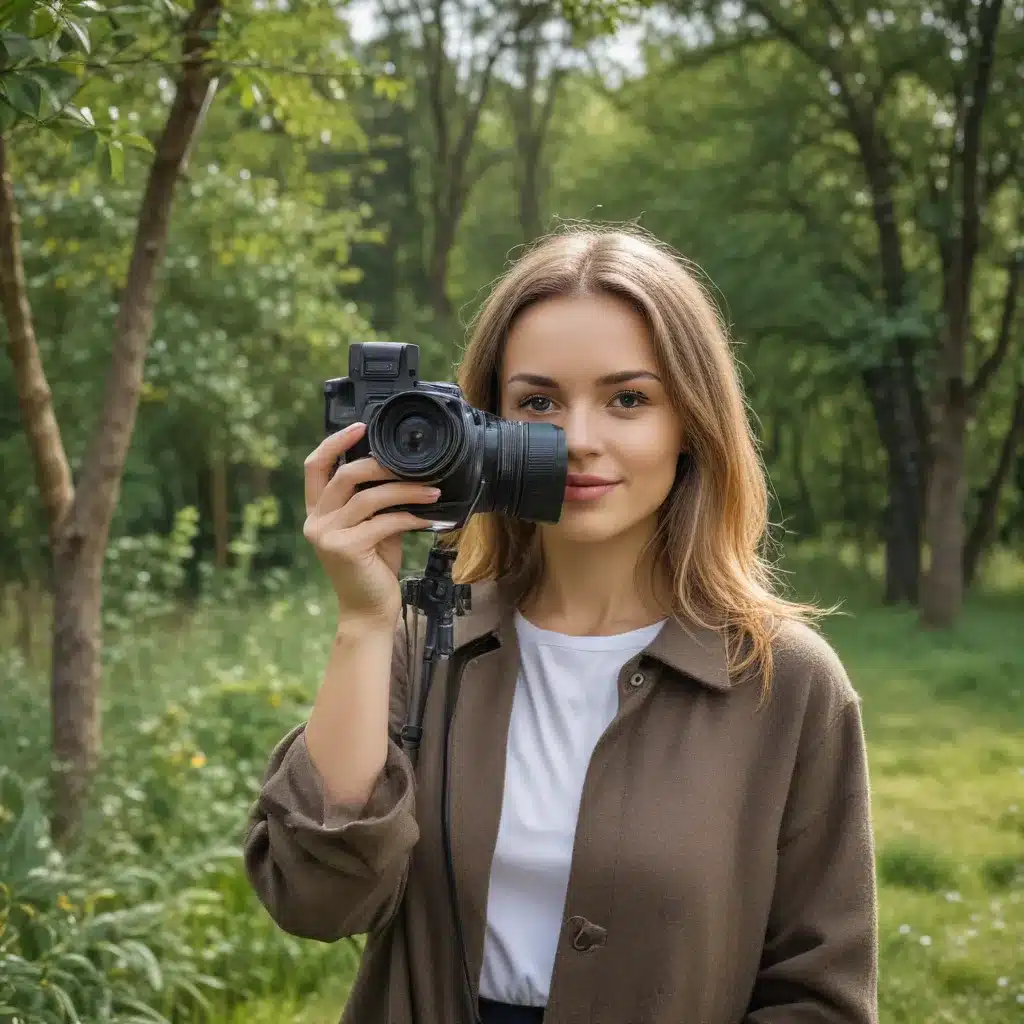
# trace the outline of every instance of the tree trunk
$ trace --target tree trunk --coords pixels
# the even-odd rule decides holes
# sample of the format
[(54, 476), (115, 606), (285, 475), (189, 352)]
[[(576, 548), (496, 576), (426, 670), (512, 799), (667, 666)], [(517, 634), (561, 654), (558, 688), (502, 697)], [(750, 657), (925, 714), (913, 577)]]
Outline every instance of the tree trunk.
[(880, 439), (887, 455), (887, 481), (888, 499), (885, 528), (885, 578), (884, 601), (889, 604), (917, 602), (919, 586), (921, 539), (921, 506), (920, 477), (916, 455), (916, 438), (911, 427), (909, 415), (900, 416), (898, 407), (903, 393), (893, 375), (884, 368), (873, 368), (863, 372), (863, 380), (874, 415)]
[(963, 559), (964, 588), (970, 588), (974, 581), (982, 558), (992, 542), (996, 532), (999, 503), (1002, 490), (1010, 474), (1018, 447), (1024, 439), (1024, 383), (1017, 387), (1009, 428), (1004, 436), (995, 470), (981, 493), (977, 515), (964, 547)]
[[(922, 626), (947, 628), (953, 625), (963, 603), (966, 478), (965, 454), (967, 426), (987, 381), (981, 375), (970, 387), (965, 380), (966, 351), (971, 332), (971, 300), (973, 275), (981, 234), (982, 213), (981, 176), (983, 123), (989, 92), (1003, 1), (994, 0), (978, 8), (974, 72), (969, 94), (964, 93), (962, 139), (949, 170), (950, 185), (959, 179), (959, 196), (950, 188), (951, 207), (958, 223), (955, 236), (941, 238), (939, 248), (943, 267), (945, 328), (941, 353), (941, 389), (928, 492), (927, 534), (931, 563), (922, 596)], [(1015, 291), (1016, 283), (1011, 271), (1009, 287)]]
[(134, 246), (121, 301), (101, 415), (87, 452), (77, 489), (72, 486), (34, 335), (21, 260), (18, 222), (4, 146), (0, 138), (0, 165), (4, 187), (0, 188), (0, 284), (18, 390), (49, 523), (54, 574), (51, 703), (54, 757), (52, 830), (55, 842), (66, 847), (77, 837), (85, 811), (85, 799), (99, 756), (102, 580), (104, 555), (135, 420), (156, 295), (156, 277), (165, 253), (175, 186), (199, 126), (213, 77), (205, 60), (218, 28), (221, 0), (197, 0), (183, 28), (182, 63), (175, 96), (156, 150), (139, 213)]
[(921, 589), (921, 624), (930, 627), (947, 628), (953, 625), (961, 609), (963, 598), (964, 509), (966, 496), (965, 451), (967, 414), (965, 400), (952, 396), (942, 414), (936, 420), (928, 493), (927, 520), (927, 535), (930, 552), (930, 564)]
[(539, 237), (542, 232), (540, 201), (541, 184), (540, 179), (541, 170), (540, 163), (540, 153), (531, 145), (522, 156), (521, 177), (519, 189), (519, 216), (521, 233), (524, 242), (529, 243)]
[(88, 791), (99, 758), (101, 723), (100, 713), (102, 566), (107, 538), (103, 535), (75, 535), (59, 543), (53, 559), (54, 575), (51, 693), (52, 736), (55, 759), (51, 829), (56, 841), (66, 846), (76, 837), (85, 813)]
[(453, 307), (448, 291), (448, 275), (450, 254), (454, 246), (456, 226), (443, 212), (439, 211), (435, 214), (434, 237), (428, 279), (428, 292), (430, 305), (436, 315), (443, 321), (451, 320), (453, 313)]
[(211, 479), (211, 500), (214, 536), (214, 562), (217, 570), (227, 569), (230, 538), (230, 530), (228, 492), (228, 474), (226, 461), (223, 456), (218, 454), (212, 460), (210, 475)]

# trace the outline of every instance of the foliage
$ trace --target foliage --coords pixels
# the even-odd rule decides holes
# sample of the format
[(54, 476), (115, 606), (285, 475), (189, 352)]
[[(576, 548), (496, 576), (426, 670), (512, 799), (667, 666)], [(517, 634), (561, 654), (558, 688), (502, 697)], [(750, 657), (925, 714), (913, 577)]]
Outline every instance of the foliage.
[(85, 1019), (113, 1024), (169, 1020), (159, 1008), (209, 1007), (208, 992), (224, 989), (223, 981), (204, 973), (199, 951), (181, 940), (180, 922), (202, 917), (218, 904), (217, 892), (187, 884), (186, 872), (154, 873), (141, 864), (105, 869), (98, 860), (88, 876), (75, 871), (51, 845), (37, 787), (0, 768), (0, 970), (0, 1013), (13, 1022), (44, 1024)]
[(238, 858), (245, 821), (270, 747), (292, 724), (307, 715), (311, 695), (308, 644), (318, 636), (301, 631), (310, 623), (324, 625), (329, 607), (320, 593), (293, 594), (233, 614), (221, 600), (203, 605), (189, 629), (168, 644), (169, 621), (128, 621), (108, 626), (107, 670), (110, 686), (104, 713), (108, 737), (87, 843), (70, 860), (57, 853), (49, 843), (39, 791), (46, 769), (45, 743), (37, 742), (47, 728), (46, 707), (37, 700), (41, 679), (28, 673), (13, 649), (4, 653), (0, 673), (7, 696), (1, 721), (4, 734), (23, 738), (6, 756), (0, 801), (0, 874), (4, 903), (0, 908), (1, 1002), (31, 1022), (161, 1020), (194, 1024), (215, 1020), (230, 1006), (268, 992), (312, 990), (330, 970), (350, 974), (358, 946), (318, 947), (284, 935), (270, 922), (247, 886)]
[(125, 630), (132, 626), (167, 617), (174, 610), (182, 596), (186, 576), (185, 565), (194, 553), (193, 541), (197, 531), (198, 514), (194, 506), (179, 510), (171, 533), (166, 538), (155, 533), (142, 536), (125, 535), (118, 537), (108, 546), (104, 574), (107, 597), (104, 606), (105, 624), (116, 630)]

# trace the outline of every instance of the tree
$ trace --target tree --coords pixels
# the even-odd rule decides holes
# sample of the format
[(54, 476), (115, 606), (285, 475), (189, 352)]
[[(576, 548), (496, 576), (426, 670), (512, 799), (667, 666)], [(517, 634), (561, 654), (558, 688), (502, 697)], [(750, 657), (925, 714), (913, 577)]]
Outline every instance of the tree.
[(529, 243), (543, 232), (543, 203), (545, 192), (545, 152), (555, 108), (570, 68), (568, 58), (571, 52), (566, 25), (549, 18), (542, 18), (524, 26), (514, 39), (512, 50), (517, 81), (508, 83), (504, 86), (515, 139), (515, 162), (519, 223), (523, 241)]
[[(709, 18), (719, 37), (749, 43), (778, 39), (816, 72), (834, 124), (852, 142), (867, 190), (875, 229), (876, 278), (888, 342), (862, 376), (889, 461), (890, 524), (888, 597), (912, 600), (917, 598), (921, 531), (932, 557), (921, 599), (924, 623), (945, 626), (954, 621), (962, 601), (967, 481), (965, 454), (968, 426), (1012, 345), (1013, 326), (978, 359), (976, 282), (981, 265), (1004, 265), (1007, 278), (1003, 307), (1012, 313), (1019, 277), (1013, 270), (1018, 258), (1013, 225), (1019, 203), (1020, 121), (1018, 73), (1013, 56), (1022, 33), (1019, 18), (1000, 0), (889, 4), (885, 11), (836, 2), (813, 4), (749, 0), (739, 4), (702, 3), (683, 8)], [(932, 322), (926, 331), (915, 306)], [(971, 362), (979, 367), (972, 380), (967, 377)]]
[[(154, 323), (183, 339), (179, 347), (225, 370), (199, 382), (204, 399), (181, 389), (175, 396), (181, 414), (180, 451), (195, 437), (218, 498), (231, 447), (254, 461), (271, 462), (294, 407), (301, 394), (286, 376), (250, 388), (240, 384), (236, 366), (246, 358), (279, 364), (281, 344), (320, 346), (322, 355), (308, 361), (321, 374), (331, 353), (324, 339), (337, 339), (359, 319), (349, 308), (327, 311), (344, 274), (345, 248), (358, 214), (317, 215), (304, 199), (316, 192), (305, 169), (311, 138), (318, 146), (330, 131), (358, 146), (361, 137), (337, 94), (353, 72), (334, 2), (314, 0), (282, 12), (249, 5), (248, 0), (196, 0), (190, 9), (117, 6), (19, 4), (16, 21), (3, 23), (5, 53), (19, 55), (4, 77), (3, 193), (0, 197), (0, 286), (16, 389), (49, 527), (53, 598), (52, 710), (55, 758), (53, 832), (62, 843), (75, 839), (100, 747), (99, 703), (103, 564), (141, 399), (153, 399), (179, 368), (161, 338), (147, 390), (142, 375)], [(87, 174), (72, 181), (76, 194), (88, 193), (96, 223), (66, 249), (91, 257), (54, 278), (51, 258), (36, 264), (35, 282), (52, 283), (51, 298), (33, 317), (15, 179), (21, 152), (22, 180), (35, 185), (33, 224), (62, 225), (61, 199), (43, 218), (35, 169), (41, 161), (58, 167), (48, 129), (73, 137), (73, 154), (96, 153), (107, 172), (123, 176), (125, 144), (153, 150), (134, 216), (124, 209), (129, 193), (101, 192)], [(88, 443), (77, 464), (59, 427), (36, 328), (40, 320), (59, 332), (66, 296), (92, 277), (96, 286), (80, 295), (79, 310), (94, 305), (101, 325), (112, 289), (117, 311), (106, 383)], [(253, 131), (228, 124), (237, 186), (209, 168), (189, 170), (193, 251), (166, 264), (174, 197), (217, 88), (237, 94)], [(153, 94), (155, 146), (115, 127), (99, 127), (88, 108), (70, 106), (71, 95), (102, 97), (131, 88)], [(283, 219), (299, 245), (308, 263), (300, 287), (275, 259)], [(211, 297), (197, 285), (191, 261), (209, 253), (224, 267), (247, 268), (240, 286), (214, 272), (202, 277), (221, 293)], [(273, 166), (264, 177), (292, 175), (297, 197), (279, 202), (271, 179), (251, 186), (247, 159)], [(220, 338), (197, 328), (195, 315), (206, 301), (219, 308)], [(157, 279), (168, 279), (171, 300), (157, 315)], [(141, 87), (121, 84), (123, 77), (142, 74), (154, 80)], [(233, 223), (202, 224), (203, 216), (236, 214)], [(233, 286), (247, 303), (223, 310)], [(238, 352), (224, 342), (225, 328), (237, 333)], [(225, 515), (216, 526), (222, 549), (227, 543)], [(281, 304), (293, 307), (287, 324), (276, 314)], [(321, 61), (314, 70), (299, 65), (310, 54)], [(259, 416), (263, 428), (256, 438), (250, 423)], [(81, 219), (84, 208), (63, 204)], [(103, 348), (97, 335), (89, 354)]]
[[(134, 246), (121, 297), (103, 408), (79, 478), (73, 481), (36, 340), (21, 254), (20, 224), (13, 184), (9, 135), (0, 136), (0, 293), (8, 326), (8, 347), (15, 371), (18, 395), (47, 515), (53, 563), (52, 729), (55, 763), (53, 833), (61, 843), (73, 839), (82, 815), (88, 785), (96, 766), (100, 741), (100, 652), (101, 576), (105, 550), (140, 397), (143, 368), (156, 298), (157, 275), (166, 247), (175, 187), (183, 164), (192, 145), (213, 85), (215, 72), (208, 58), (222, 12), (221, 0), (198, 0), (180, 27), (180, 65), (174, 98), (158, 141), (140, 208)], [(50, 14), (50, 6), (41, 2), (25, 13), (34, 32)], [(74, 36), (84, 43), (80, 22)]]

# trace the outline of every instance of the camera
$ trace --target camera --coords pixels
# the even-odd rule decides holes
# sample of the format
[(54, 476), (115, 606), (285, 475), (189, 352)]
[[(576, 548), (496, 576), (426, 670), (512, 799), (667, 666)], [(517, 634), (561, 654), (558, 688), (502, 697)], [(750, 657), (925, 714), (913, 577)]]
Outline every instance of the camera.
[(410, 511), (434, 524), (435, 531), (461, 527), (472, 513), (495, 512), (526, 521), (553, 523), (560, 519), (566, 481), (568, 459), (565, 432), (555, 425), (507, 420), (469, 405), (456, 384), (419, 381), (419, 347), (409, 343), (353, 343), (349, 350), (349, 375), (324, 382), (325, 431), (328, 435), (360, 420), (368, 426), (360, 441), (344, 454), (346, 463), (371, 455), (400, 479), (434, 485), (442, 491), (437, 502), (430, 505), (413, 504), (393, 506), (385, 511)]

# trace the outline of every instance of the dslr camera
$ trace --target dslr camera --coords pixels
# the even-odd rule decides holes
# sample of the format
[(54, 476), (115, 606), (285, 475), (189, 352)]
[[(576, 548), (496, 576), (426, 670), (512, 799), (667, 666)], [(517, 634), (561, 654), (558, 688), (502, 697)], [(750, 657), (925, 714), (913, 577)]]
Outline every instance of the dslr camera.
[(566, 481), (568, 459), (565, 432), (554, 425), (507, 420), (469, 405), (456, 384), (419, 381), (419, 346), (409, 343), (354, 343), (349, 348), (349, 376), (325, 381), (325, 433), (330, 434), (360, 420), (368, 426), (363, 438), (343, 455), (347, 463), (370, 455), (401, 480), (434, 485), (442, 492), (434, 505), (411, 504), (393, 506), (386, 511), (410, 511), (432, 522), (435, 532), (461, 527), (473, 513), (496, 512), (521, 520), (552, 523), (560, 519)]

